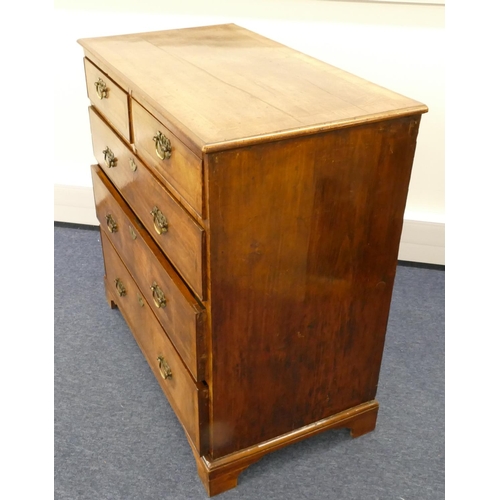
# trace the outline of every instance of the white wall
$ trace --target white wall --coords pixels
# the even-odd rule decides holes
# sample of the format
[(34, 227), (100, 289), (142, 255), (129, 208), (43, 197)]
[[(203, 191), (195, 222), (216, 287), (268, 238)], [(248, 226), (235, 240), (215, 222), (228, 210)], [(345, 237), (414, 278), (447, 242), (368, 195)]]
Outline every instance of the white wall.
[(59, 91), (55, 94), (55, 220), (96, 224), (93, 212), (89, 166), (94, 160), (91, 146), (81, 48), (76, 42), (78, 38), (233, 22), (426, 104), (430, 111), (422, 119), (406, 211), (400, 259), (440, 264), (444, 264), (444, 229), (445, 215), (444, 190), (444, 5), (438, 5), (322, 0), (254, 0), (250, 2), (185, 0), (144, 0), (140, 2), (129, 0), (55, 0), (54, 20), (56, 59), (62, 63), (55, 68)]

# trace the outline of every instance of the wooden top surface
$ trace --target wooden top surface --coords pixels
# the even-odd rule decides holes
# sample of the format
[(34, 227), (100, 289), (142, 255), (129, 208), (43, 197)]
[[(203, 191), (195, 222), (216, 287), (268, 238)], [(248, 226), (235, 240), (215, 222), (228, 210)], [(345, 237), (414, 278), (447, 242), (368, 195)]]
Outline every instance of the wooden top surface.
[(127, 86), (132, 95), (147, 107), (151, 107), (194, 146), (204, 151), (223, 149), (238, 145), (330, 129), (395, 116), (424, 113), (428, 110), (425, 105), (384, 88), (233, 24), (84, 39), (79, 40), (89, 57), (102, 64)]

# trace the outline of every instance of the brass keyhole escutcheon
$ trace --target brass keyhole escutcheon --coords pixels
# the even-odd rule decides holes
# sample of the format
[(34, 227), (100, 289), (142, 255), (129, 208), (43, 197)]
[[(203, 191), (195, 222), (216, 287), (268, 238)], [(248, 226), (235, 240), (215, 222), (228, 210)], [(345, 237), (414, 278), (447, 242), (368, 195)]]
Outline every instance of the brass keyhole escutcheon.
[(106, 147), (102, 152), (104, 156), (104, 160), (108, 168), (116, 167), (117, 163), (117, 159), (112, 151), (109, 147)]
[(117, 290), (120, 297), (126, 296), (126, 291), (125, 287), (122, 282), (119, 278), (116, 278), (115, 281), (115, 285)]
[(170, 367), (163, 357), (164, 356), (158, 356), (157, 359), (159, 369), (161, 376), (164, 380), (169, 379), (171, 379), (173, 375)]
[(111, 214), (108, 214), (104, 217), (106, 218), (106, 222), (108, 229), (111, 233), (114, 233), (118, 231), (118, 227), (116, 222), (113, 218)]
[(132, 171), (135, 172), (137, 169), (137, 164), (135, 162), (134, 158), (130, 158), (129, 161), (129, 165)]
[(138, 292), (137, 295), (138, 302), (140, 306), (140, 307), (144, 307), (144, 301), (142, 297)]
[(156, 155), (162, 160), (169, 159), (171, 156), (172, 149), (170, 140), (159, 130), (153, 138), (154, 143), (155, 141), (156, 149)]
[(132, 239), (135, 240), (137, 239), (137, 235), (133, 227), (131, 226), (129, 226), (129, 232)]
[(161, 211), (159, 210), (157, 206), (155, 206), (149, 214), (153, 215), (153, 220), (155, 231), (160, 235), (167, 232), (168, 228), (168, 223), (165, 217)]
[(152, 292), (153, 300), (157, 308), (165, 308), (166, 304), (166, 299), (164, 294), (160, 287), (158, 286), (156, 282), (153, 282), (153, 283), (150, 288)]
[(108, 87), (107, 89), (106, 84), (100, 77), (97, 82), (94, 83), (95, 88), (98, 98), (101, 100), (108, 97)]

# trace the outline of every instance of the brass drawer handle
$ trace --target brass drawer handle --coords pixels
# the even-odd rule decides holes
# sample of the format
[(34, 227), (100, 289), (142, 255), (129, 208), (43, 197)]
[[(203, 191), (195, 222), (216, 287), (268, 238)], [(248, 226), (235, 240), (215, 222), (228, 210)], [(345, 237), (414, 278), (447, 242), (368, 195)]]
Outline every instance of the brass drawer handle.
[(111, 233), (114, 233), (118, 231), (118, 227), (116, 222), (113, 218), (111, 214), (108, 214), (104, 217), (106, 217), (106, 222), (108, 229)]
[(171, 379), (173, 375), (170, 367), (163, 357), (164, 356), (158, 356), (157, 359), (159, 370), (161, 375), (164, 380)]
[(166, 304), (166, 299), (164, 294), (160, 287), (158, 286), (156, 282), (153, 282), (153, 283), (150, 288), (151, 289), (153, 293), (152, 294), (155, 305), (158, 308), (165, 308)]
[(165, 217), (161, 211), (159, 210), (157, 206), (155, 206), (149, 214), (153, 215), (153, 220), (155, 231), (160, 235), (168, 231), (168, 223)]
[(125, 287), (122, 282), (118, 277), (116, 280), (115, 278), (115, 285), (117, 290), (120, 297), (126, 296), (126, 291)]
[(116, 167), (117, 163), (117, 160), (114, 154), (109, 147), (107, 147), (101, 152), (104, 154), (104, 158), (105, 162), (108, 167), (109, 168)]
[(95, 88), (98, 98), (101, 100), (108, 97), (108, 87), (107, 89), (106, 84), (100, 77), (97, 82), (94, 83)]
[(158, 157), (162, 160), (168, 159), (171, 157), (171, 153), (172, 149), (170, 140), (159, 130), (153, 138), (154, 143), (155, 141), (156, 147), (156, 153)]

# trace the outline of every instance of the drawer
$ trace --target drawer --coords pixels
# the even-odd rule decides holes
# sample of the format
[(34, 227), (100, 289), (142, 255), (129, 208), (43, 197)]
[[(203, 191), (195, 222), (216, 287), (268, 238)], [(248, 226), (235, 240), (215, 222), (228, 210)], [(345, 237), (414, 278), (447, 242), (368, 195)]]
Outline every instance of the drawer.
[[(93, 108), (89, 108), (93, 147), (95, 157), (108, 176), (121, 193), (146, 228), (177, 270), (201, 300), (205, 299), (205, 281), (204, 262), (205, 232), (169, 193), (165, 188), (109, 127)], [(110, 161), (110, 151), (114, 161)], [(104, 151), (108, 152), (105, 157)]]
[(110, 297), (120, 310), (157, 379), (162, 389), (183, 426), (200, 453), (205, 453), (207, 447), (201, 438), (208, 434), (202, 431), (208, 422), (207, 403), (207, 391), (204, 385), (195, 383), (166, 335), (130, 274), (114, 249), (105, 233), (106, 229), (101, 228), (102, 245), (105, 265), (105, 283)]
[(97, 216), (102, 228), (106, 230), (113, 245), (130, 272), (158, 320), (161, 324), (195, 380), (200, 381), (205, 378), (205, 337), (206, 311), (197, 301), (166, 258), (102, 171), (99, 166), (92, 166), (92, 177)]
[(134, 135), (134, 142), (138, 154), (145, 162), (149, 166), (153, 167), (164, 180), (179, 194), (181, 198), (195, 210), (200, 216), (204, 217), (202, 193), (202, 161), (169, 130), (132, 98), (131, 102), (132, 112), (132, 120)]
[(130, 141), (130, 133), (129, 116), (128, 97), (127, 93), (123, 90), (106, 75), (87, 59), (84, 62), (87, 90), (88, 97), (92, 103), (117, 131), (128, 141)]

